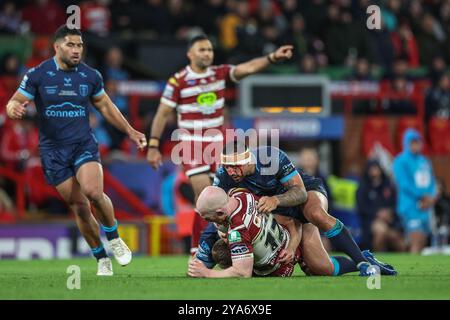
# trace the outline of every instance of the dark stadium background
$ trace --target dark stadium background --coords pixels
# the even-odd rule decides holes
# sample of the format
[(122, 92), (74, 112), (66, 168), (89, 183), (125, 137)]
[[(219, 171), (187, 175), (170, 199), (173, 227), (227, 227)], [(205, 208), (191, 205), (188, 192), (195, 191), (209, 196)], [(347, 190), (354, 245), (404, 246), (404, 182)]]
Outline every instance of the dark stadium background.
[[(290, 0), (215, 0), (193, 1), (171, 0), (41, 1), (0, 1), (0, 258), (26, 259), (35, 258), (65, 258), (88, 255), (90, 250), (77, 232), (71, 214), (52, 188), (45, 185), (38, 155), (34, 108), (30, 107), (24, 121), (7, 120), (5, 107), (27, 69), (52, 56), (51, 35), (68, 18), (65, 9), (73, 3), (81, 7), (81, 24), (85, 45), (85, 61), (102, 72), (108, 94), (136, 128), (148, 134), (165, 83), (169, 76), (187, 64), (186, 45), (188, 39), (200, 33), (207, 33), (215, 48), (215, 64), (228, 63), (236, 64), (271, 52), (283, 44), (294, 44), (294, 57), (288, 62), (271, 66), (265, 73), (274, 84), (248, 91), (252, 104), (243, 106), (240, 85), (229, 84), (227, 91), (227, 118), (230, 126), (240, 128), (280, 128), (280, 145), (297, 164), (323, 177), (327, 182), (332, 202), (331, 213), (348, 225), (362, 248), (372, 247), (362, 223), (356, 196), (368, 158), (375, 155), (389, 174), (392, 158), (401, 151), (401, 137), (406, 128), (415, 127), (424, 135), (426, 143), (425, 153), (431, 159), (436, 177), (450, 187), (450, 82), (449, 78), (450, 48), (450, 1)], [(92, 126), (100, 143), (105, 175), (105, 187), (115, 206), (122, 236), (135, 253), (144, 255), (177, 254), (185, 252), (192, 212), (177, 212), (177, 200), (191, 197), (191, 192), (170, 160), (170, 132), (177, 126), (174, 118), (164, 134), (162, 148), (165, 159), (163, 167), (156, 172), (147, 164), (144, 153), (140, 153), (123, 136), (98, 117), (92, 117)], [(380, 5), (383, 23), (381, 30), (368, 30), (366, 7), (371, 4)], [(305, 148), (316, 150), (319, 156), (318, 169), (312, 164), (300, 163), (300, 151)], [(303, 80), (298, 86), (281, 85), (283, 77)], [(444, 212), (449, 216), (448, 196), (442, 195)], [(320, 76), (318, 84), (307, 86), (315, 76)], [(430, 235), (430, 246), (437, 239)]]

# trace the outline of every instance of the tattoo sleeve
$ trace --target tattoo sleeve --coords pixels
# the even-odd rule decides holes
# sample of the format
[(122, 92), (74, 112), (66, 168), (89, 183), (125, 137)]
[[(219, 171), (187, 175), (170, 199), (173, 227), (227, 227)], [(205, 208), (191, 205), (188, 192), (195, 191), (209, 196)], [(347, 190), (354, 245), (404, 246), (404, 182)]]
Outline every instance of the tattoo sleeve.
[(288, 186), (288, 190), (284, 193), (276, 196), (280, 202), (278, 206), (285, 207), (291, 207), (302, 204), (307, 201), (307, 194), (306, 189), (302, 186), (294, 184), (289, 184)]

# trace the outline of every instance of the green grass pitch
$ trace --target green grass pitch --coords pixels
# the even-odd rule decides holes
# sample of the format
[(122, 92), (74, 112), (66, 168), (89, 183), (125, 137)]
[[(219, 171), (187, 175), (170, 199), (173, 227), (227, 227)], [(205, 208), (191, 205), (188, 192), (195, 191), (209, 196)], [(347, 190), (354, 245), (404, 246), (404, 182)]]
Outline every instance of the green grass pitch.
[[(163, 299), (203, 299), (264, 300), (285, 299), (292, 300), (315, 299), (450, 299), (450, 256), (425, 256), (402, 254), (378, 254), (377, 257), (396, 266), (399, 275), (395, 277), (381, 277), (380, 289), (369, 290), (366, 284), (367, 278), (359, 277), (356, 273), (338, 277), (305, 277), (299, 267), (292, 278), (212, 279), (194, 279), (186, 277), (187, 256), (158, 257), (160, 258), (136, 257), (129, 266), (121, 267), (114, 262), (114, 277), (96, 277), (96, 262), (93, 258), (63, 260), (41, 261), (0, 261), (0, 299)], [(69, 275), (66, 271), (69, 265), (79, 265), (81, 272), (81, 289), (68, 290), (66, 285)]]

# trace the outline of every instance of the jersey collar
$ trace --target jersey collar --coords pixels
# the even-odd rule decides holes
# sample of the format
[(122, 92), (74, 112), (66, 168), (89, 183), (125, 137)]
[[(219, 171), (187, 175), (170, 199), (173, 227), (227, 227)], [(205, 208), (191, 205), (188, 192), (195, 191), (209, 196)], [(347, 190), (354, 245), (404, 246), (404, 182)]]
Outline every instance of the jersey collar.
[[(60, 67), (56, 58), (56, 56), (54, 56), (53, 59), (55, 66), (57, 71), (60, 70), (64, 72), (68, 72), (66, 71), (61, 68)], [(78, 67), (75, 67), (75, 71), (78, 71)], [(72, 71), (71, 69), (70, 71)]]
[(187, 77), (186, 75), (186, 80), (206, 78), (207, 77), (214, 75), (214, 73), (209, 66), (206, 71), (207, 72), (201, 73), (197, 73), (193, 71), (189, 65), (186, 68), (188, 72)]

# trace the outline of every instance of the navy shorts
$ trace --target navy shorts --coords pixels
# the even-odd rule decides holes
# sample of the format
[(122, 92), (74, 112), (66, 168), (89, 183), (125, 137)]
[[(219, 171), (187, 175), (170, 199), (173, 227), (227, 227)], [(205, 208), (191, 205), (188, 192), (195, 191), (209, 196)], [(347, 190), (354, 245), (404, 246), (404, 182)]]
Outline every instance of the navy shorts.
[[(298, 220), (303, 223), (308, 223), (309, 221), (305, 218), (303, 213), (300, 207), (279, 207), (272, 211), (272, 213), (290, 217), (294, 218)], [(327, 199), (328, 196), (322, 180), (322, 179), (310, 176), (306, 177), (302, 176), (302, 179), (305, 186), (306, 191), (316, 191), (322, 193)]]
[(93, 137), (87, 140), (77, 143), (59, 146), (47, 147), (40, 147), (41, 160), (44, 172), (45, 178), (48, 184), (56, 186), (63, 182), (69, 178), (76, 175), (77, 170), (85, 163), (93, 161), (101, 163), (97, 140)]

